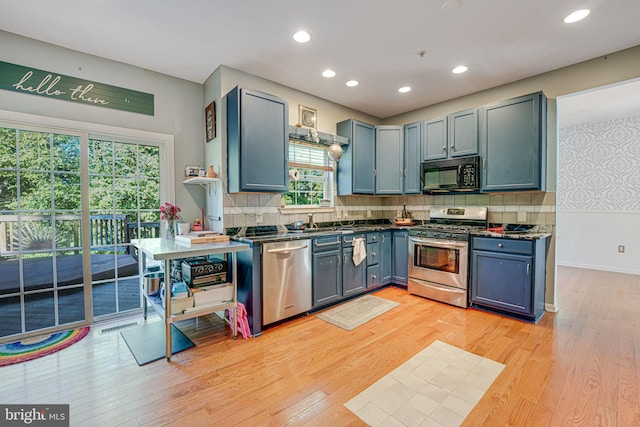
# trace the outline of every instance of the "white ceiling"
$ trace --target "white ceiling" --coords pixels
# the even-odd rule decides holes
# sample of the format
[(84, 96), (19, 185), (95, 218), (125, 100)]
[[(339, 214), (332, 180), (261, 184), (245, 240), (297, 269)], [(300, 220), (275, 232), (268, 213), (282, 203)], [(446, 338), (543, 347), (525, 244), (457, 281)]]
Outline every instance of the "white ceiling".
[[(640, 0), (415, 0), (388, 1), (376, 0), (179, 0), (21, 0), (0, 0), (0, 29), (65, 47), (199, 83), (203, 83), (218, 66), (222, 64), (326, 99), (380, 118), (384, 118), (631, 47), (640, 45)], [(584, 21), (571, 25), (563, 24), (563, 17), (578, 8), (589, 8), (592, 12)], [(296, 44), (290, 36), (299, 29), (307, 29), (313, 36), (307, 45)], [(470, 69), (466, 74), (452, 75), (451, 68), (464, 63)], [(338, 75), (332, 79), (325, 79), (319, 74), (326, 68), (333, 68)], [(349, 79), (357, 79), (361, 85), (349, 89), (343, 84)], [(407, 84), (414, 90), (402, 95), (396, 90)], [(417, 54), (426, 50), (424, 58)]]

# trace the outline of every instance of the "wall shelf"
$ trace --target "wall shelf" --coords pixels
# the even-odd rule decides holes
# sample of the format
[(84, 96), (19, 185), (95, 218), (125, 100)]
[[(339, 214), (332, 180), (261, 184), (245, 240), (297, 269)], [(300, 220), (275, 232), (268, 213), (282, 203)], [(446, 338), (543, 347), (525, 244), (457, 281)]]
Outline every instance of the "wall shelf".
[(183, 181), (183, 184), (190, 185), (200, 185), (204, 187), (205, 187), (209, 184), (216, 183), (220, 183), (222, 179), (218, 178), (198, 177), (193, 177)]

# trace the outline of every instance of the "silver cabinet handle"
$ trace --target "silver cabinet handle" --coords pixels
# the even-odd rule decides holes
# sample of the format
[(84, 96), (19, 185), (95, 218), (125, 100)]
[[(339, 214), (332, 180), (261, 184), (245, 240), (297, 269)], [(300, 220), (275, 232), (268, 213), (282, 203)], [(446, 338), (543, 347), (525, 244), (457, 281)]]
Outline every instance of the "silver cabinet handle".
[(338, 261), (338, 265), (341, 265), (341, 258), (339, 254), (337, 256), (336, 254)]
[(446, 146), (443, 146), (442, 149), (444, 151), (446, 151)]
[(502, 242), (501, 244), (500, 242), (498, 245), (499, 248), (502, 248), (503, 246)]
[(375, 257), (376, 255), (376, 254), (374, 251), (372, 254), (372, 257)]
[(530, 263), (527, 263), (526, 271), (526, 275), (529, 276), (530, 274)]
[(319, 247), (324, 246), (328, 246), (338, 244), (340, 243), (340, 240), (338, 238), (335, 242), (321, 243), (317, 243), (317, 241), (314, 241), (314, 246)]
[(385, 241), (385, 235), (383, 234), (381, 235), (382, 239), (382, 243), (386, 242)]
[(343, 256), (344, 258), (344, 262), (346, 265), (347, 261), (347, 255), (346, 252)]
[(409, 176), (408, 175), (408, 169), (405, 169), (404, 174), (405, 177)]
[(456, 148), (455, 147), (453, 144), (449, 147), (452, 149)]
[(373, 169), (373, 176), (377, 176), (377, 172), (376, 169)]

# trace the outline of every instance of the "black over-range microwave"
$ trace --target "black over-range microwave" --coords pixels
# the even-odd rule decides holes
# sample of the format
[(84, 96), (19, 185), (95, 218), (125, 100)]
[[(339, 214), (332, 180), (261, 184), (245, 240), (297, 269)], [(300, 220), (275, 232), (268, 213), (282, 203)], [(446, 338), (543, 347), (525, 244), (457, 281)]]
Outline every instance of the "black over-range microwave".
[(480, 188), (479, 182), (480, 168), (480, 156), (466, 156), (450, 159), (429, 161), (421, 163), (421, 176), (422, 192), (425, 194), (442, 194), (458, 192), (478, 192)]

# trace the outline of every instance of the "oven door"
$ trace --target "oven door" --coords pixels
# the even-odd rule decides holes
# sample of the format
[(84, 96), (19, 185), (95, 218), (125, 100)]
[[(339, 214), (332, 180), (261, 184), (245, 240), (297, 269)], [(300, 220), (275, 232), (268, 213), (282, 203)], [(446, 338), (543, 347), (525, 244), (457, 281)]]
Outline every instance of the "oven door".
[(409, 241), (409, 278), (413, 278), (467, 290), (468, 264), (468, 242), (422, 238), (410, 236)]

